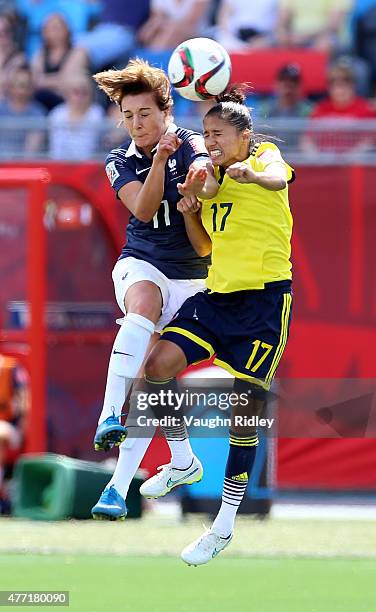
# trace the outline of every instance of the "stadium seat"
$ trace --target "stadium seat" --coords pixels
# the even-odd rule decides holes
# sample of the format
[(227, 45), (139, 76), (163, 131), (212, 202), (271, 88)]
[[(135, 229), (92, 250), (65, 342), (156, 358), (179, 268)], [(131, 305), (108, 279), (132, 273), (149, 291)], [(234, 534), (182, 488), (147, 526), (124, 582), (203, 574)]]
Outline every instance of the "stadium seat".
[(304, 95), (316, 95), (326, 91), (327, 84), (326, 79), (326, 72), (328, 57), (326, 53), (311, 49), (268, 49), (231, 53), (232, 69), (232, 82), (249, 82), (253, 87), (255, 92), (267, 95), (273, 93), (276, 75), (279, 69), (286, 64), (295, 63), (299, 65), (302, 71)]

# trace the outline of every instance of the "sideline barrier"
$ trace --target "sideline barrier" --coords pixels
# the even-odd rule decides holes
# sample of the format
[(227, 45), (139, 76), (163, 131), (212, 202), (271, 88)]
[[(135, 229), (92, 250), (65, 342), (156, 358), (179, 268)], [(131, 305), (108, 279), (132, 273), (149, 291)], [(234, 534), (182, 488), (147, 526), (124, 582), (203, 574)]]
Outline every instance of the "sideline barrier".
[[(82, 519), (91, 518), (90, 508), (96, 503), (100, 494), (112, 476), (112, 469), (107, 468), (98, 463), (82, 461), (68, 457), (48, 453), (24, 456), (16, 463), (14, 477), (14, 487), (12, 503), (14, 517), (41, 520), (61, 520), (69, 518)], [(139, 518), (142, 514), (141, 496), (139, 492), (143, 479), (136, 475), (131, 484), (129, 494), (127, 498), (128, 518)]]

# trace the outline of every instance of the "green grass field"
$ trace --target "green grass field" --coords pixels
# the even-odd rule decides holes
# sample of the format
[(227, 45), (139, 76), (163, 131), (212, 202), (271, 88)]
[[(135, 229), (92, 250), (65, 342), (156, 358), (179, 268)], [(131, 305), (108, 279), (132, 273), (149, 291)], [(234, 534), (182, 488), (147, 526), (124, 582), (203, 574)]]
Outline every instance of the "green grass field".
[(52, 523), (39, 523), (10, 519), (0, 519), (0, 590), (70, 590), (70, 609), (85, 612), (129, 611), (142, 612), (224, 612), (256, 610), (260, 612), (374, 612), (376, 608), (376, 522), (368, 521), (275, 520), (259, 521), (240, 518), (234, 543), (210, 565), (195, 568), (186, 566), (178, 559), (181, 548), (201, 532), (202, 527), (197, 518), (185, 522), (150, 517), (139, 521), (126, 521), (122, 523), (96, 523), (92, 521)]

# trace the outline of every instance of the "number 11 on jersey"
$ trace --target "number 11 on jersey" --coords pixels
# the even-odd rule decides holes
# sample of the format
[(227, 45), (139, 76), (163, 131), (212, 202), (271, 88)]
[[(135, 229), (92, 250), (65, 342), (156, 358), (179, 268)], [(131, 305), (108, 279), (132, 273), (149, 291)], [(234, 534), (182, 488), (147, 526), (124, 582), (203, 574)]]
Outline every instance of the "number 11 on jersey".
[(159, 228), (159, 224), (158, 215), (162, 207), (163, 204), (164, 206), (164, 222), (166, 227), (172, 224), (170, 222), (170, 217), (169, 204), (167, 200), (163, 200), (162, 199), (160, 208), (156, 212), (153, 217), (153, 226), (154, 230)]

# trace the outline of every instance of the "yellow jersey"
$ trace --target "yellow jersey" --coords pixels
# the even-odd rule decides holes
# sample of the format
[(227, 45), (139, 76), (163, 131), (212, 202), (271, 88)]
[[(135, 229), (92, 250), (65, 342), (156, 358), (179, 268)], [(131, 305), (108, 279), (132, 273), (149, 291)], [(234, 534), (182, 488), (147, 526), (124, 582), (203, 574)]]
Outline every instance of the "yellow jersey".
[[(210, 292), (228, 293), (242, 290), (263, 289), (266, 283), (291, 279), (291, 238), (293, 222), (288, 199), (288, 187), (278, 191), (272, 191), (255, 184), (240, 184), (225, 173), (216, 197), (209, 200), (202, 200), (202, 223), (212, 242), (212, 260), (206, 283)], [(255, 172), (262, 172), (271, 163), (280, 162), (286, 165), (288, 182), (294, 181), (294, 171), (283, 159), (277, 146), (270, 142), (262, 142), (254, 146), (246, 162)], [(216, 168), (216, 176), (220, 181), (220, 171)]]

